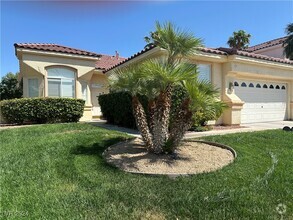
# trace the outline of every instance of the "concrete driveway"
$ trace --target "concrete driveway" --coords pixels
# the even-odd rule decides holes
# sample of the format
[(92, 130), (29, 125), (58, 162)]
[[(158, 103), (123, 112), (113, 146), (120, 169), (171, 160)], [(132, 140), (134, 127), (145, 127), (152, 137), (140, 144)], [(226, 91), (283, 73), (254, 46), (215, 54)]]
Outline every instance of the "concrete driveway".
[[(236, 133), (243, 132), (249, 132), (266, 130), (277, 129), (281, 129), (285, 126), (293, 127), (293, 121), (279, 121), (275, 122), (255, 123), (244, 124), (240, 125), (243, 127), (239, 128), (228, 129), (218, 130), (214, 130), (202, 132), (187, 132), (184, 138), (186, 139), (191, 138), (197, 138), (206, 136), (221, 135)], [(140, 135), (138, 131), (137, 130), (120, 127), (119, 127), (115, 125), (106, 124), (106, 121), (102, 120), (94, 120), (87, 123), (91, 123), (90, 124), (108, 129), (127, 133), (128, 134), (133, 136), (140, 137)]]
[(188, 132), (185, 136), (185, 138), (194, 138), (207, 136), (218, 135), (222, 135), (235, 133), (259, 131), (277, 129), (281, 129), (285, 126), (293, 127), (293, 121), (276, 121), (274, 122), (267, 122), (257, 123), (241, 124), (242, 128), (229, 129), (225, 130), (214, 130), (203, 132)]

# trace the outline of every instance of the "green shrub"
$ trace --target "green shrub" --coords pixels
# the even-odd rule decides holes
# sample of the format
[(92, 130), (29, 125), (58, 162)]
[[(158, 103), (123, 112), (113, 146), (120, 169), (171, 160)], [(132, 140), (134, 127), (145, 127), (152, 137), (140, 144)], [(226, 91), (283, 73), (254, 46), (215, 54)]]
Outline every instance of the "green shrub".
[[(107, 121), (109, 123), (114, 124), (125, 127), (132, 128), (136, 128), (135, 120), (133, 116), (133, 112), (131, 100), (131, 95), (126, 92), (115, 92), (117, 93), (112, 93), (101, 95), (98, 98), (101, 109), (103, 116)], [(176, 109), (181, 103), (183, 99), (186, 95), (186, 92), (179, 87), (175, 87), (173, 91), (172, 98), (171, 117), (175, 113)], [(146, 115), (148, 113), (147, 104), (147, 98), (141, 95), (139, 98), (146, 111)]]
[[(115, 93), (112, 93), (101, 95), (98, 98), (101, 109), (103, 116), (107, 121), (109, 123), (114, 124), (125, 127), (132, 128), (136, 128), (135, 120), (133, 116), (132, 101), (132, 99), (129, 93), (125, 92), (119, 92)], [(142, 96), (138, 98), (144, 106), (146, 110), (147, 108), (147, 98)]]
[[(131, 100), (131, 95), (126, 92), (115, 92), (107, 94), (101, 95), (98, 98), (102, 113), (104, 118), (106, 119), (108, 123), (114, 124), (125, 127), (132, 128), (136, 128), (135, 120), (133, 116)], [(204, 128), (209, 120), (215, 120), (223, 113), (224, 106), (221, 102), (207, 101), (208, 104), (204, 106), (195, 113), (193, 117), (193, 125), (191, 129), (195, 131), (200, 130), (200, 131), (211, 128)], [(173, 88), (172, 99), (172, 103), (170, 115), (171, 125), (176, 111), (181, 104), (183, 100), (187, 97), (187, 93), (184, 88), (179, 86)], [(147, 114), (147, 97), (140, 96), (139, 98), (145, 109)]]
[(1, 113), (4, 120), (8, 123), (15, 123), (19, 124), (28, 123), (45, 123), (68, 122), (78, 122), (81, 117), (82, 117), (84, 109), (84, 100), (79, 99), (63, 98), (23, 98), (19, 99), (5, 100), (0, 102)]

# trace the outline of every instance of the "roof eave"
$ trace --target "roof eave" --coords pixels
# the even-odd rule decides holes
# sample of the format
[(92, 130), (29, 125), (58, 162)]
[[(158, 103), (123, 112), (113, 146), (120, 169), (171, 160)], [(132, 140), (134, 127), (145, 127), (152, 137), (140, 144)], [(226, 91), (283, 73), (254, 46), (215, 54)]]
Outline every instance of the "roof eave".
[(293, 70), (293, 62), (292, 64), (283, 62), (274, 61), (257, 58), (240, 55), (230, 55), (229, 57), (229, 61), (234, 61), (244, 63), (256, 64), (259, 65), (259, 64), (272, 67), (276, 67), (284, 69), (288, 69)]
[(114, 69), (119, 67), (123, 67), (125, 65), (130, 63), (135, 62), (144, 58), (148, 56), (152, 55), (161, 51), (163, 51), (165, 50), (158, 47), (153, 47), (144, 51), (144, 50), (139, 52), (118, 64), (113, 66), (110, 68), (105, 70), (104, 73), (104, 74), (109, 75), (110, 72)]
[(70, 58), (75, 58), (82, 59), (93, 60), (98, 61), (99, 60), (101, 56), (94, 56), (82, 55), (70, 53), (61, 52), (51, 51), (35, 49), (27, 49), (19, 47), (15, 47), (15, 53), (18, 58), (19, 56), (19, 52), (24, 53), (36, 54), (41, 55), (47, 55), (58, 56)]

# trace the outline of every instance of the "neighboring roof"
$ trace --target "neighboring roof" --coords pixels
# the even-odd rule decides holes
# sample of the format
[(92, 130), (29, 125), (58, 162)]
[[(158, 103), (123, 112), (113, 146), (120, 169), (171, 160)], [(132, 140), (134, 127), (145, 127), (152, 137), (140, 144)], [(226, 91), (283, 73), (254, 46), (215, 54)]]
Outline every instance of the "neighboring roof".
[(288, 64), (293, 64), (293, 61), (285, 59), (278, 58), (272, 57), (265, 55), (253, 53), (250, 52), (237, 50), (229, 48), (224, 48), (220, 47), (222, 48), (218, 48), (216, 49), (227, 53), (227, 55), (236, 55), (248, 57), (259, 59), (271, 61), (276, 62)]
[(126, 60), (126, 58), (113, 56), (107, 55), (102, 55), (98, 61), (96, 63), (96, 69), (100, 69), (105, 70), (117, 65), (125, 60)]
[(36, 50), (52, 52), (56, 52), (61, 53), (79, 55), (84, 56), (97, 57), (101, 57), (101, 55), (99, 54), (83, 50), (81, 50), (69, 47), (59, 45), (55, 44), (36, 43), (35, 43), (15, 43), (14, 45), (16, 49), (19, 48), (29, 49)]
[(283, 43), (287, 37), (282, 37), (280, 38), (279, 38), (272, 40), (259, 44), (258, 44), (254, 46), (248, 47), (248, 48), (244, 50), (250, 52), (255, 52), (255, 51), (267, 48), (272, 47), (276, 45), (283, 44)]

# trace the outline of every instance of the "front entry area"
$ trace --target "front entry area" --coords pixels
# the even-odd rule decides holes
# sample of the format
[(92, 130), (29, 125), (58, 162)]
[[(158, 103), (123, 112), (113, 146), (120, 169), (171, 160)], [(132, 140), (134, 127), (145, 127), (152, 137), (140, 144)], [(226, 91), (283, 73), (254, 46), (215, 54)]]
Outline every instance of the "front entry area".
[(236, 95), (245, 103), (241, 112), (241, 123), (267, 122), (274, 121), (281, 121), (286, 119), (287, 101), (287, 84), (282, 83), (278, 83), (266, 81), (267, 82), (262, 82), (243, 80), (235, 80), (234, 83), (234, 90)]

